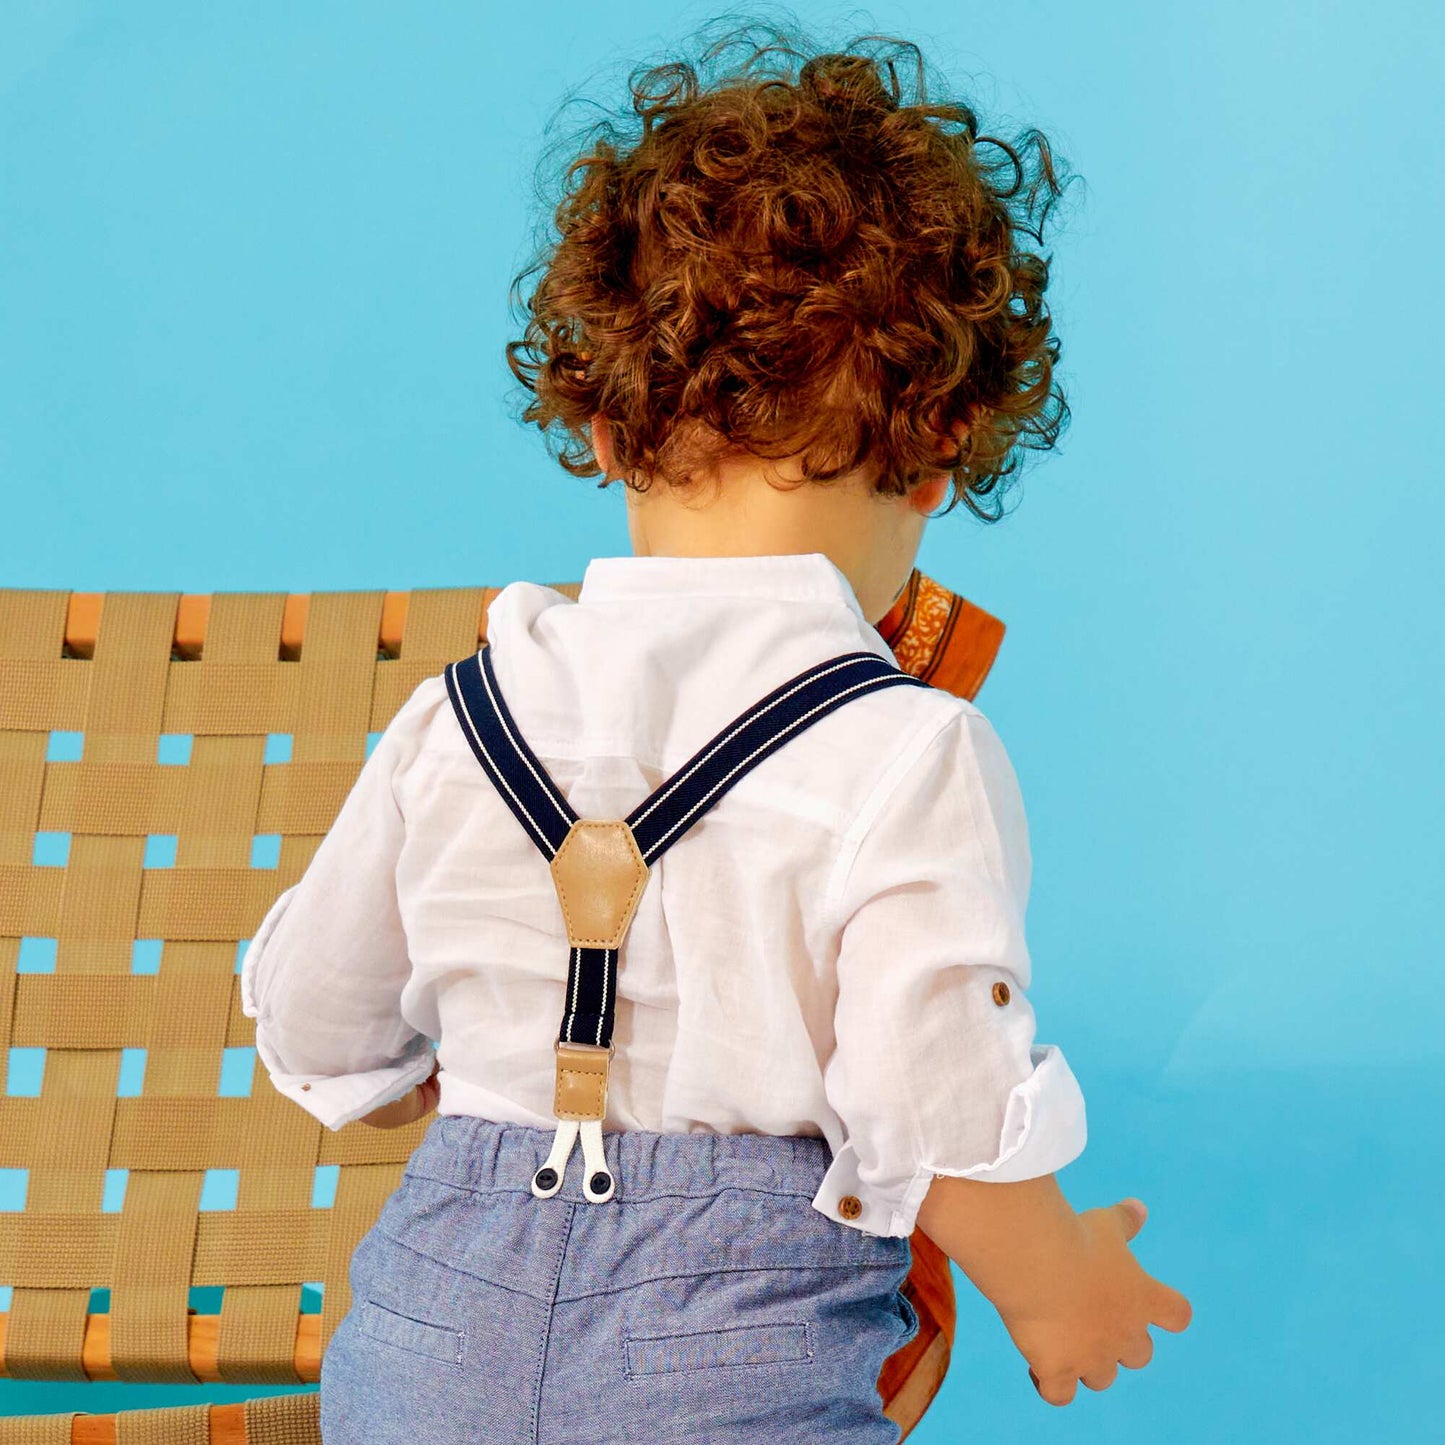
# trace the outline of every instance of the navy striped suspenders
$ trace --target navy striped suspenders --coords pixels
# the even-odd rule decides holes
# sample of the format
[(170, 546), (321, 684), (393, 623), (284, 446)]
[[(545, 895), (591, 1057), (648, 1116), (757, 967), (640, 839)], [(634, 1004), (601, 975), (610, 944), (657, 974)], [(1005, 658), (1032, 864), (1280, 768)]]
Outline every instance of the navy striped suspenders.
[(486, 643), (476, 653), (445, 667), (445, 683), (460, 726), (479, 762), (532, 841), (549, 862), (568, 932), (569, 954), (566, 1006), (557, 1040), (554, 1114), (558, 1124), (550, 1154), (531, 1182), (534, 1196), (548, 1199), (556, 1193), (580, 1131), (584, 1151), (584, 1197), (599, 1204), (613, 1196), (614, 1181), (604, 1162), (601, 1127), (605, 1112), (620, 948), (655, 860), (749, 770), (813, 722), (854, 697), (889, 685), (930, 685), (869, 650), (841, 654), (810, 667), (765, 695), (718, 733), (622, 820), (580, 819), (516, 727), (498, 687)]

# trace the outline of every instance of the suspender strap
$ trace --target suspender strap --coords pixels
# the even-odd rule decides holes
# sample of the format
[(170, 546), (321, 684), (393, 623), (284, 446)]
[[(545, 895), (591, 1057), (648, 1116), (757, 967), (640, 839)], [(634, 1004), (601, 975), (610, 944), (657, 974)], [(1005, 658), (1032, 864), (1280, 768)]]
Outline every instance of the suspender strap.
[[(891, 685), (929, 686), (872, 651), (856, 651), (822, 661), (774, 689), (712, 738), (625, 818), (648, 866), (749, 770), (808, 725), (857, 695)], [(529, 836), (550, 861), (559, 851), (578, 815), (520, 733), (497, 685), (488, 644), (476, 653), (446, 667), (445, 678), (451, 702), (474, 753)]]
[(533, 1181), (533, 1193), (545, 1198), (555, 1193), (580, 1124), (589, 1179), (583, 1192), (597, 1203), (612, 1196), (612, 1181), (602, 1162), (600, 1130), (605, 1111), (620, 949), (654, 860), (692, 827), (747, 772), (805, 728), (852, 698), (889, 685), (930, 686), (874, 652), (861, 650), (826, 659), (778, 686), (720, 731), (622, 820), (581, 819), (520, 733), (497, 684), (489, 646), (445, 668), (445, 682), (458, 722), (481, 766), (551, 868), (570, 941), (566, 1005), (558, 1037), (555, 1113), (560, 1122), (552, 1153)]

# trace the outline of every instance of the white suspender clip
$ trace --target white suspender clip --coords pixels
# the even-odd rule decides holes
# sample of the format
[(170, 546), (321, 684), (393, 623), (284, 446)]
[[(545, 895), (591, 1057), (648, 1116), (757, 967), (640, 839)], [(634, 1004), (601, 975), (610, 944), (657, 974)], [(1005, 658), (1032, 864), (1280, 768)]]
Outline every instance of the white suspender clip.
[(561, 1187), (567, 1163), (578, 1136), (579, 1122), (575, 1120), (559, 1121), (550, 1152), (543, 1166), (537, 1170), (532, 1179), (531, 1190), (536, 1197), (544, 1199), (553, 1197)]
[(584, 1196), (589, 1202), (602, 1203), (613, 1197), (616, 1182), (607, 1167), (603, 1145), (602, 1124), (606, 1109), (608, 1066), (615, 1050), (611, 1043), (606, 1047), (558, 1042), (554, 1046), (557, 1056), (554, 1113), (559, 1120), (548, 1157), (532, 1178), (531, 1191), (537, 1198), (552, 1198), (561, 1187), (570, 1156), (580, 1133), (584, 1164)]
[(606, 1202), (615, 1193), (615, 1180), (606, 1165), (600, 1120), (561, 1120), (558, 1124), (551, 1149), (546, 1160), (533, 1176), (531, 1190), (536, 1197), (544, 1199), (553, 1197), (561, 1187), (567, 1164), (580, 1133), (584, 1165), (584, 1195), (592, 1203)]
[(585, 1174), (584, 1183), (584, 1195), (590, 1201), (596, 1203), (604, 1202), (611, 1198), (615, 1189), (615, 1180), (607, 1168), (603, 1149), (601, 1120), (594, 1119), (581, 1121), (580, 1125)]

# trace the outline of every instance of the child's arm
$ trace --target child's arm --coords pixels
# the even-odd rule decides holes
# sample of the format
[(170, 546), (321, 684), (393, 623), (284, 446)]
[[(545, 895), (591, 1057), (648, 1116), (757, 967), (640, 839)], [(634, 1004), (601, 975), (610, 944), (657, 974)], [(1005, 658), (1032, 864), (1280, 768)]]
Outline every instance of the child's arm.
[(435, 1064), (431, 1075), (423, 1082), (413, 1087), (409, 1093), (361, 1117), (360, 1122), (377, 1128), (391, 1128), (400, 1127), (413, 1122), (436, 1108), (439, 1098), (439, 1064)]
[(824, 1087), (849, 1136), (836, 1164), (840, 1189), (860, 1182), (867, 1202), (857, 1226), (878, 1234), (911, 1234), (918, 1209), (937, 1173), (1008, 1181), (1053, 1173), (1079, 1155), (1086, 1143), (1085, 1104), (1077, 1082), (1057, 1045), (1036, 1045), (1024, 916), (1032, 868), (1022, 801), (1009, 760), (990, 723), (976, 708), (934, 709), (860, 808), (834, 883), (838, 944), (834, 1051), (825, 1068)]
[(1141, 1201), (1131, 1199), (1076, 1215), (1052, 1174), (1009, 1184), (949, 1176), (935, 1179), (917, 1214), (917, 1223), (994, 1305), (1029, 1368), (1039, 1394), (1050, 1403), (1063, 1406), (1073, 1400), (1079, 1380), (1092, 1390), (1104, 1390), (1115, 1380), (1118, 1365), (1139, 1370), (1152, 1358), (1151, 1323), (1178, 1333), (1188, 1326), (1193, 1311), (1183, 1295), (1144, 1272), (1126, 1243), (1140, 1230), (1147, 1212)]
[[(443, 678), (425, 679), (400, 708), (376, 744), (300, 880), (278, 896), (258, 928), (241, 966), (242, 1013), (257, 1020), (255, 1046), (276, 1088), (333, 1130), (417, 1096), (417, 1086), (435, 1074), (435, 1053), (430, 1039), (403, 1014), (403, 994), (412, 971), (397, 895), (396, 871), (406, 832), (393, 788), (394, 777), (414, 758), (425, 727), (446, 697)], [(435, 1024), (417, 1019), (433, 1034)]]
[(434, 1109), (442, 1091), (436, 1075), (441, 1071), (441, 1065), (434, 1064), (431, 1073), (410, 1091), (388, 1104), (384, 1104), (361, 1117), (360, 1123), (368, 1124), (375, 1129), (399, 1129), (405, 1124), (411, 1124)]
[(1085, 1147), (1083, 1095), (1059, 1048), (1034, 1044), (1034, 1015), (1026, 993), (1032, 970), (1023, 927), (1032, 866), (1022, 799), (1004, 747), (985, 716), (969, 707), (934, 729), (925, 747), (906, 746), (893, 775), (862, 805), (854, 856), (842, 858), (836, 1049), (824, 1075), (828, 1095), (849, 1133), (844, 1163), (871, 1194), (892, 1202), (863, 1225), (876, 1233), (907, 1234), (921, 1227), (996, 1306), (1046, 1400), (1067, 1404), (1081, 1375), (1095, 1389), (1107, 1385), (1117, 1361), (1145, 1363), (1150, 1321), (1181, 1329), (1189, 1317), (1184, 1297), (1144, 1275), (1126, 1245), (1139, 1226), (1132, 1204), (1074, 1214), (1053, 1176)]

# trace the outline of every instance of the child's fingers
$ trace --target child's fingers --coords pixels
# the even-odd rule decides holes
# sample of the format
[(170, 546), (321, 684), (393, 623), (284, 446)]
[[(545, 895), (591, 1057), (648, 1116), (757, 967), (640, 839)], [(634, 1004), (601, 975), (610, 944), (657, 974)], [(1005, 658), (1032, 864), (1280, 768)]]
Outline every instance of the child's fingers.
[(1136, 1340), (1132, 1341), (1119, 1352), (1118, 1360), (1120, 1365), (1135, 1370), (1144, 1368), (1152, 1358), (1154, 1346), (1152, 1338), (1145, 1328)]
[(1147, 1218), (1148, 1210), (1143, 1201), (1132, 1196), (1117, 1203), (1114, 1207), (1125, 1241), (1132, 1240), (1140, 1231)]
[(1070, 1374), (1058, 1372), (1051, 1373), (1044, 1382), (1030, 1366), (1029, 1375), (1039, 1395), (1048, 1403), (1059, 1406), (1065, 1406), (1073, 1400), (1077, 1391), (1078, 1377)]
[(1151, 1305), (1150, 1322), (1173, 1332), (1180, 1332), (1187, 1328), (1192, 1318), (1192, 1308), (1187, 1298), (1178, 1291), (1158, 1281), (1154, 1281), (1154, 1290)]

